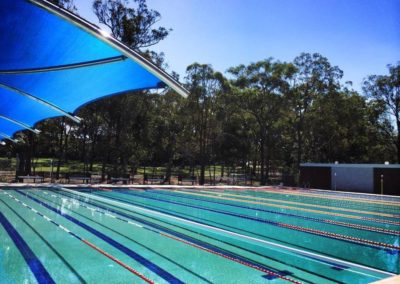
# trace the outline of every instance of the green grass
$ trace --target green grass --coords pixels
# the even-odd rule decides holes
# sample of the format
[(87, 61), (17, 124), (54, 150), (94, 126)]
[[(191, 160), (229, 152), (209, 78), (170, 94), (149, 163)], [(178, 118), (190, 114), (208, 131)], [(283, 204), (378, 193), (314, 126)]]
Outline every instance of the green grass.
[[(51, 158), (35, 158), (32, 162), (32, 172), (38, 173), (45, 172), (50, 173), (52, 160)], [(61, 163), (60, 169), (60, 173), (83, 172), (85, 171), (85, 165), (83, 162), (70, 160), (66, 163)], [(154, 167), (146, 167), (146, 169), (142, 166), (137, 169), (137, 175), (143, 175), (145, 171), (149, 175), (166, 175), (166, 166)], [(16, 167), (16, 158), (9, 159), (5, 157), (0, 157), (0, 170), (15, 171)], [(174, 167), (172, 170), (172, 176), (176, 176), (181, 174), (185, 176), (190, 176), (190, 166), (184, 167)], [(205, 179), (209, 180), (214, 178), (214, 166), (207, 166), (205, 170)], [(222, 176), (222, 165), (215, 165), (215, 176), (217, 179)], [(102, 167), (100, 163), (94, 163), (92, 173), (101, 173)], [(233, 169), (225, 166), (224, 169), (224, 177), (228, 177), (228, 170), (233, 172)], [(53, 159), (53, 173), (57, 172), (57, 159)], [(196, 166), (194, 170), (194, 175), (198, 177), (200, 174), (200, 167)], [(106, 165), (106, 172), (108, 172), (114, 167), (111, 165)], [(241, 167), (236, 169), (236, 173), (242, 173)], [(88, 165), (86, 165), (87, 170), (88, 172)]]

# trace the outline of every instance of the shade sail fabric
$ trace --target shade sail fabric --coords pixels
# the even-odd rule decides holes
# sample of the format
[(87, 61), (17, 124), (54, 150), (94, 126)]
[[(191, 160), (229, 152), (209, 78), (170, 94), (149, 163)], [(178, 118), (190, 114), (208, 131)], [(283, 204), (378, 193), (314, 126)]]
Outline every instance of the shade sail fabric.
[(0, 0), (0, 139), (10, 137), (16, 132), (28, 128), (33, 128), (36, 123), (50, 117), (73, 114), (83, 105), (103, 97), (130, 91), (163, 87), (167, 84), (179, 93), (185, 96), (186, 90), (168, 75), (113, 38), (105, 36), (97, 27), (70, 13), (43, 0)]

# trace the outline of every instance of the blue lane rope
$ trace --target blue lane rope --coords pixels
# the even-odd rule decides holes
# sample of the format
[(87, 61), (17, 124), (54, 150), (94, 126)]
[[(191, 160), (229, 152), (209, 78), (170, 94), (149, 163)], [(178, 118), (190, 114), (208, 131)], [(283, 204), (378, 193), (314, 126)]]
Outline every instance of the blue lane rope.
[(165, 280), (170, 283), (177, 284), (183, 284), (183, 282), (171, 274), (154, 263), (148, 260), (132, 250), (102, 233), (78, 220), (62, 211), (47, 204), (19, 190), (14, 190), (24, 196), (32, 200), (46, 208), (54, 212), (81, 227), (108, 243), (133, 259), (137, 261), (150, 270), (157, 274)]

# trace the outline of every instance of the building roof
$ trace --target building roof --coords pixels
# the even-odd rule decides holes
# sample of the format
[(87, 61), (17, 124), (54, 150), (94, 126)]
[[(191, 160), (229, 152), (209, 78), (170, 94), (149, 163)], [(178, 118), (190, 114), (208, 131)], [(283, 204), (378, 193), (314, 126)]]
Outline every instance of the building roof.
[(35, 123), (51, 117), (66, 116), (78, 122), (80, 120), (75, 115), (78, 109), (88, 103), (104, 97), (132, 91), (165, 87), (167, 85), (183, 96), (187, 95), (187, 91), (169, 75), (120, 42), (103, 32), (98, 27), (67, 11), (44, 0), (14, 0), (10, 1), (0, 1), (0, 123), (0, 139), (12, 139), (13, 134), (21, 130), (28, 129), (35, 132)]
[(347, 168), (351, 167), (352, 168), (399, 168), (400, 170), (400, 164), (348, 164), (322, 163), (303, 163), (299, 165), (302, 167), (324, 167)]

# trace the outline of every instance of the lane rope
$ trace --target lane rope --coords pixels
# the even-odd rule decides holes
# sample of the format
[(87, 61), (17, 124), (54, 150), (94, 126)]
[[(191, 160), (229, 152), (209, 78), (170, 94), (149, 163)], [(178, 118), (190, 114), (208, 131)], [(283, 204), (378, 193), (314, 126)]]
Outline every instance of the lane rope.
[[(236, 257), (232, 257), (223, 253), (216, 251), (206, 247), (175, 236), (151, 229), (144, 227), (141, 225), (111, 214), (104, 210), (98, 209), (91, 207), (87, 206), (78, 200), (79, 206), (83, 207), (92, 211), (95, 211), (108, 217), (117, 219), (126, 223), (152, 231), (161, 235), (180, 242), (213, 254), (241, 264), (243, 265), (260, 271), (293, 283), (301, 284), (302, 282), (297, 281), (280, 274), (273, 271), (252, 263), (245, 261), (241, 260)], [(117, 212), (114, 213), (118, 214)], [(62, 197), (57, 197), (60, 198)]]
[(339, 192), (322, 190), (310, 189), (304, 190), (300, 188), (297, 192), (289, 191), (285, 189), (279, 189), (279, 187), (272, 187), (271, 189), (269, 188), (265, 191), (269, 192), (270, 190), (274, 193), (287, 194), (285, 193), (296, 195), (304, 195), (317, 198), (326, 199), (340, 200), (345, 200), (350, 202), (354, 202), (376, 204), (387, 205), (399, 207), (400, 205), (400, 198), (395, 196), (391, 196), (391, 199), (388, 199), (388, 196), (384, 196), (375, 194), (369, 194), (369, 196), (361, 193)]
[[(216, 199), (235, 201), (239, 202), (246, 203), (261, 205), (283, 209), (287, 209), (291, 210), (308, 212), (327, 215), (338, 217), (342, 217), (344, 218), (362, 220), (378, 223), (396, 225), (400, 225), (400, 222), (389, 220), (374, 218), (364, 216), (360, 216), (340, 213), (331, 212), (312, 209), (295, 207), (291, 206), (269, 203), (257, 201), (246, 200), (227, 197), (219, 196), (212, 196), (212, 198), (218, 198)], [(175, 191), (186, 194), (206, 197), (210, 197), (210, 195), (198, 193), (182, 191), (180, 190), (175, 190)]]
[[(308, 258), (321, 261), (321, 263), (332, 262), (339, 266), (347, 266), (381, 274), (387, 276), (394, 276), (395, 274), (390, 272), (378, 269), (348, 261), (312, 252), (265, 240), (230, 231), (225, 229), (201, 223), (185, 218), (173, 216), (172, 215), (130, 204), (124, 202), (116, 201), (103, 197), (72, 190), (59, 186), (53, 187), (62, 191), (72, 193), (70, 194), (81, 196), (85, 198), (107, 203), (112, 205), (126, 208), (130, 210), (135, 210), (158, 216), (182, 222), (188, 224), (207, 229), (214, 232), (222, 233), (239, 238), (252, 241), (263, 244), (293, 252)], [(364, 275), (366, 274), (356, 270), (350, 269), (348, 270), (355, 273)]]
[(92, 243), (76, 234), (71, 231), (65, 227), (63, 225), (59, 224), (47, 216), (38, 211), (10, 194), (6, 193), (10, 198), (14, 199), (14, 200), (35, 213), (36, 214), (40, 216), (47, 221), (58, 227), (70, 235), (74, 237), (97, 251), (111, 260), (124, 268), (135, 275), (139, 277), (146, 282), (150, 284), (156, 283), (145, 276), (128, 265), (119, 260), (111, 255), (105, 251), (96, 246)]
[(381, 242), (344, 235), (308, 228), (303, 227), (280, 222), (272, 221), (263, 219), (256, 217), (247, 216), (242, 214), (209, 208), (201, 206), (189, 205), (185, 203), (163, 200), (163, 199), (146, 196), (141, 195), (130, 192), (120, 192), (123, 194), (135, 196), (140, 197), (146, 199), (155, 200), (161, 202), (179, 205), (192, 208), (228, 215), (241, 218), (276, 226), (304, 232), (326, 237), (342, 240), (348, 241), (360, 244), (366, 244), (372, 246), (376, 248), (386, 248), (395, 250), (400, 252), (400, 246), (398, 246)]
[[(298, 215), (290, 213), (287, 213), (259, 208), (249, 207), (251, 206), (245, 206), (241, 205), (215, 201), (207, 199), (203, 199), (194, 197), (189, 197), (177, 194), (165, 193), (165, 189), (164, 192), (153, 192), (156, 194), (161, 195), (172, 196), (192, 200), (197, 200), (205, 202), (224, 205), (233, 207), (249, 209), (249, 210), (258, 211), (274, 214), (292, 217), (313, 221), (317, 222), (330, 224), (340, 226), (375, 232), (398, 236), (400, 235), (400, 231), (363, 225), (332, 220), (313, 217)], [(215, 198), (213, 197), (206, 197), (209, 198)], [(152, 193), (152, 191), (146, 191)]]
[(159, 233), (162, 235), (166, 237), (170, 238), (188, 245), (207, 252), (217, 255), (230, 260), (241, 264), (255, 269), (268, 274), (287, 281), (292, 283), (301, 284), (302, 282), (297, 281), (270, 270), (260, 267), (256, 265), (244, 262), (239, 259), (228, 256), (218, 252), (213, 251), (209, 249), (198, 245), (179, 238), (162, 233)]
[[(267, 193), (283, 195), (289, 195), (314, 198), (332, 200), (341, 201), (345, 201), (359, 203), (377, 204), (382, 205), (387, 205), (396, 207), (400, 207), (400, 199), (397, 201), (369, 199), (354, 197), (348, 197), (335, 193), (336, 197), (331, 194), (327, 192), (323, 194), (319, 193), (313, 193), (308, 190), (302, 190), (300, 189), (296, 191), (283, 189), (275, 187), (261, 188), (248, 187), (241, 191), (244, 193), (247, 193), (244, 191), (251, 191), (259, 193)], [(208, 189), (209, 192), (219, 192), (224, 191), (229, 188), (224, 189)]]
[(322, 205), (310, 204), (301, 202), (281, 200), (277, 199), (274, 199), (263, 197), (248, 196), (229, 193), (218, 193), (202, 190), (199, 192), (208, 192), (214, 194), (218, 194), (225, 196), (239, 197), (242, 198), (260, 200), (278, 203), (288, 204), (295, 205), (299, 205), (308, 207), (321, 208), (325, 209), (341, 211), (361, 214), (378, 216), (392, 218), (396, 219), (400, 219), (400, 215), (399, 214), (395, 214), (376, 212), (359, 210), (347, 208), (334, 207), (330, 206)]

